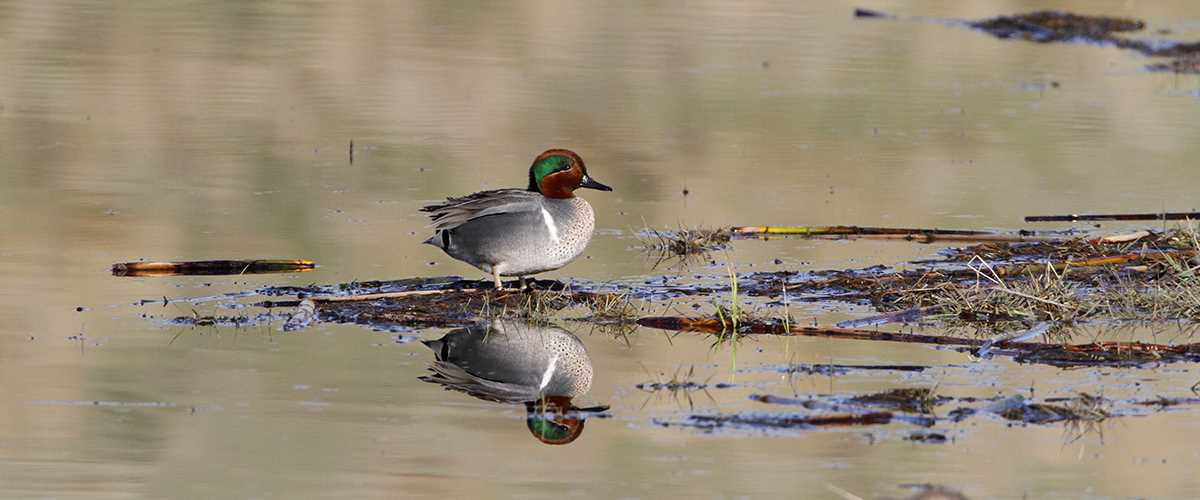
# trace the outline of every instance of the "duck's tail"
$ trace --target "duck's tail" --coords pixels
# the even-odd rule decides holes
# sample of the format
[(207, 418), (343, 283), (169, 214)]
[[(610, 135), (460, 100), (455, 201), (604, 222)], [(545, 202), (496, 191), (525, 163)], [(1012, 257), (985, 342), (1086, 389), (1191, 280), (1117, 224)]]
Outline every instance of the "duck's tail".
[(448, 230), (437, 230), (428, 238), (421, 243), (432, 245), (447, 251), (450, 240)]

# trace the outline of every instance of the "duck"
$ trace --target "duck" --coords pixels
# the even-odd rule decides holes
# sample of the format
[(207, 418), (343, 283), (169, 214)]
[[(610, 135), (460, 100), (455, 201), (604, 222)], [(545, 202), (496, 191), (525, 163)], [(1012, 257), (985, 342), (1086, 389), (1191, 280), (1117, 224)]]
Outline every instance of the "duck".
[(471, 265), (492, 276), (495, 289), (503, 290), (502, 276), (519, 277), (520, 288), (525, 289), (525, 277), (562, 268), (582, 254), (591, 239), (595, 225), (594, 211), (588, 202), (573, 193), (581, 188), (609, 191), (614, 189), (593, 179), (589, 174), (582, 158), (575, 152), (565, 149), (550, 149), (536, 156), (529, 168), (529, 183), (526, 189), (510, 188), (483, 191), (460, 197), (449, 197), (445, 201), (425, 206), (419, 210), (428, 214), (434, 234), (423, 242), (440, 248), (451, 257)]
[(571, 401), (590, 391), (593, 377), (592, 363), (583, 342), (574, 334), (553, 324), (541, 324), (518, 320), (492, 319), (453, 330), (437, 340), (422, 340), (432, 350), (435, 358), (429, 369), (430, 374), (418, 378), (489, 402), (525, 405), (527, 428), (534, 437), (545, 444), (568, 444), (582, 434), (585, 418), (608, 411), (608, 405), (580, 408), (573, 405)]

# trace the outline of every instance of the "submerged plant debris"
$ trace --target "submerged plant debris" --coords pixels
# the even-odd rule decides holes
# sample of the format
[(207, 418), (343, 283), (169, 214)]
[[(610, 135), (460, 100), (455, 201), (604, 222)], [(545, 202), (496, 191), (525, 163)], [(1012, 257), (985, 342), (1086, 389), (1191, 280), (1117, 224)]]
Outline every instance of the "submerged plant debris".
[(1147, 400), (1113, 400), (1086, 393), (1035, 400), (1019, 395), (999, 395), (986, 398), (936, 395), (928, 388), (903, 388), (884, 392), (858, 395), (848, 394), (827, 394), (796, 398), (757, 394), (749, 395), (750, 400), (770, 405), (802, 408), (808, 413), (748, 411), (729, 413), (697, 413), (685, 415), (675, 420), (660, 419), (655, 422), (663, 427), (677, 426), (693, 428), (708, 432), (724, 429), (756, 431), (807, 430), (819, 427), (869, 426), (903, 423), (926, 429), (906, 435), (908, 440), (935, 444), (945, 442), (949, 432), (930, 429), (945, 425), (953, 425), (971, 418), (996, 418), (1013, 424), (1032, 425), (1066, 424), (1070, 435), (1077, 438), (1080, 433), (1099, 429), (1100, 425), (1108, 419), (1143, 416), (1166, 410), (1177, 404), (1195, 405), (1200, 398), (1159, 398)]
[(889, 408), (899, 411), (915, 413), (931, 413), (934, 407), (952, 398), (935, 394), (934, 390), (929, 388), (900, 388), (878, 393), (857, 396), (851, 399), (852, 403), (869, 406)]
[(657, 419), (654, 423), (663, 427), (679, 426), (696, 428), (711, 432), (719, 429), (728, 428), (754, 430), (804, 429), (824, 427), (841, 427), (883, 425), (891, 423), (894, 416), (891, 412), (876, 412), (857, 414), (837, 414), (815, 415), (742, 412), (727, 414), (692, 414), (679, 421)]

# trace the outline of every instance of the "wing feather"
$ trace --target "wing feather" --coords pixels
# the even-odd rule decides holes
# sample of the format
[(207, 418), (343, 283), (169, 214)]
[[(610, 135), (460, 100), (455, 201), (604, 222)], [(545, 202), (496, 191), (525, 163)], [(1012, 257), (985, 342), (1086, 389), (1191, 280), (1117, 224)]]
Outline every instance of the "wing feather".
[(444, 202), (427, 205), (419, 210), (429, 214), (432, 226), (436, 231), (453, 229), (472, 220), (491, 215), (539, 211), (542, 207), (542, 194), (520, 189), (500, 189), (475, 193), (464, 197), (451, 197)]

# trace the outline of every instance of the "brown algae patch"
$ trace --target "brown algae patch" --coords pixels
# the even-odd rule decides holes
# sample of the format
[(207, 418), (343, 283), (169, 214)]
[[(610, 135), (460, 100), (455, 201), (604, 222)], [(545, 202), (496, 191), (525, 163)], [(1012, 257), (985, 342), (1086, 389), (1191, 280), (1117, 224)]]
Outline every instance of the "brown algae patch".
[(1150, 71), (1172, 71), (1178, 73), (1194, 73), (1198, 69), (1195, 62), (1200, 54), (1200, 42), (1181, 42), (1169, 40), (1158, 40), (1127, 38), (1119, 35), (1141, 31), (1147, 24), (1140, 19), (1101, 16), (1090, 16), (1057, 11), (1040, 11), (1030, 13), (1013, 15), (968, 22), (967, 25), (1002, 39), (1018, 39), (1041, 43), (1065, 42), (1070, 43), (1080, 42), (1114, 46), (1123, 49), (1135, 51), (1149, 57), (1168, 57), (1174, 60), (1163, 63), (1154, 63), (1147, 66)]
[(1136, 19), (1100, 16), (1088, 16), (1056, 11), (1041, 11), (1030, 13), (996, 17), (979, 21), (969, 22), (970, 26), (1003, 39), (1013, 38), (1042, 43), (1073, 41), (1080, 39), (1094, 41), (1108, 40), (1115, 33), (1138, 31), (1145, 28), (1145, 22)]
[[(1046, 10), (1027, 13), (1001, 16), (979, 20), (943, 20), (944, 24), (966, 26), (1002, 39), (1021, 40), (1039, 43), (1088, 43), (1103, 46), (1111, 46), (1137, 52), (1148, 57), (1172, 58), (1168, 61), (1149, 64), (1145, 67), (1151, 71), (1170, 71), (1178, 73), (1200, 73), (1200, 42), (1185, 42), (1163, 39), (1147, 39), (1131, 38), (1126, 35), (1143, 31), (1147, 25), (1145, 21), (1133, 18), (1105, 16), (1084, 15), (1061, 11)], [(856, 9), (856, 18), (897, 18), (882, 12), (864, 10)]]

